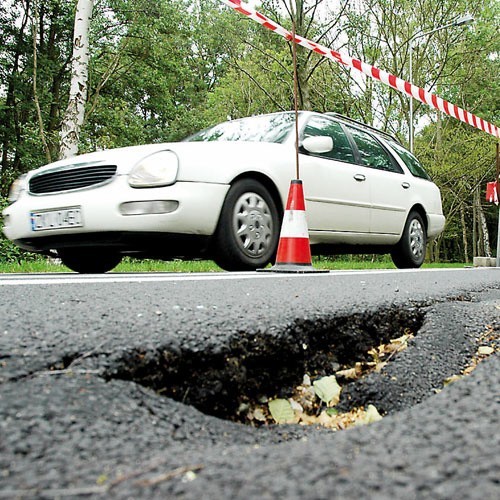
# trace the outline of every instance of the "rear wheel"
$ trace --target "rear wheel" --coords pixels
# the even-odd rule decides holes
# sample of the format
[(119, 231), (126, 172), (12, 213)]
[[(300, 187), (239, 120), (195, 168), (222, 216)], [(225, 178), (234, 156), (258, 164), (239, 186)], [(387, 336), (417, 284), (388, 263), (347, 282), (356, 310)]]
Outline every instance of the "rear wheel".
[(400, 241), (391, 253), (392, 260), (396, 266), (401, 269), (408, 268), (418, 268), (423, 264), (425, 257), (427, 239), (425, 226), (421, 216), (417, 211), (412, 211), (409, 215)]
[(120, 262), (122, 257), (118, 252), (109, 250), (104, 248), (70, 248), (58, 249), (57, 252), (63, 264), (75, 272), (89, 274), (101, 274), (109, 271), (116, 267)]
[(260, 267), (265, 267), (274, 257), (278, 245), (280, 225), (276, 204), (268, 190), (258, 181), (251, 179), (242, 179), (234, 184), (230, 189), (226, 197), (214, 237), (214, 245), (215, 251), (214, 260), (222, 268), (231, 271), (254, 270)]

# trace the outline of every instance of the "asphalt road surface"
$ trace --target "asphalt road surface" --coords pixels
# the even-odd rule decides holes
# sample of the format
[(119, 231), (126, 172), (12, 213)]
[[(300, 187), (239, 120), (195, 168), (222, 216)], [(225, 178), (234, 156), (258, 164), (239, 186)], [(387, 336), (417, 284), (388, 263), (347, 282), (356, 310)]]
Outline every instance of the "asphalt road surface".
[[(184, 275), (163, 274), (86, 276), (72, 275), (0, 276), (0, 498), (172, 498), (311, 498), (500, 499), (500, 379), (499, 374), (500, 270), (491, 268), (429, 271), (347, 272), (311, 275), (246, 274)], [(377, 422), (336, 432), (319, 426), (283, 425), (252, 426), (237, 422), (244, 406), (267, 397), (286, 397), (288, 390), (301, 382), (304, 374), (327, 375), (366, 357), (368, 350), (410, 331), (414, 336), (406, 349), (394, 356), (380, 373), (372, 373), (345, 385), (338, 407), (341, 412), (373, 404), (385, 418)], [(470, 373), (445, 386), (444, 381), (471, 366)]]

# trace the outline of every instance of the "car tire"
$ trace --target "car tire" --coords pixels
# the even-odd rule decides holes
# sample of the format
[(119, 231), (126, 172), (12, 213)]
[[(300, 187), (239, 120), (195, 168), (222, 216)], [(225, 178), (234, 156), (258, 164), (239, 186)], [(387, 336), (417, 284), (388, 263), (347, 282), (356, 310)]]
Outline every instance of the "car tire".
[(104, 249), (88, 248), (66, 248), (57, 250), (58, 255), (64, 265), (73, 271), (84, 274), (101, 274), (110, 271), (114, 268), (121, 262), (122, 256), (117, 252)]
[(233, 184), (229, 190), (223, 205), (214, 238), (214, 261), (222, 268), (229, 271), (246, 271), (264, 267), (274, 259), (279, 239), (280, 223), (278, 210), (275, 202), (268, 189), (259, 182), (253, 179), (241, 179)]
[(411, 211), (406, 222), (401, 239), (391, 253), (392, 260), (396, 266), (401, 269), (410, 268), (418, 268), (423, 264), (425, 257), (427, 240), (426, 229), (421, 215), (415, 211)]

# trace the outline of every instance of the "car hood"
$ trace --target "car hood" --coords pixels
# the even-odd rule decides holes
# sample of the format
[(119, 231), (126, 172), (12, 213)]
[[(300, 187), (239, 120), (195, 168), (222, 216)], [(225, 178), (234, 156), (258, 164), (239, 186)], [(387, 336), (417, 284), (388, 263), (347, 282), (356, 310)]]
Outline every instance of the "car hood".
[(203, 173), (206, 169), (208, 175), (212, 167), (221, 167), (225, 164), (238, 162), (239, 168), (250, 167), (255, 164), (257, 159), (272, 156), (281, 157), (284, 150), (283, 144), (256, 142), (232, 142), (215, 141), (211, 142), (187, 142), (165, 143), (135, 146), (99, 151), (75, 156), (46, 165), (30, 172), (29, 177), (45, 172), (88, 165), (117, 165), (117, 175), (127, 175), (136, 164), (145, 157), (158, 152), (167, 150), (175, 152), (179, 159), (179, 171), (178, 180), (202, 180)]
[(162, 144), (157, 144), (134, 146), (98, 151), (90, 153), (82, 154), (61, 160), (48, 164), (30, 172), (32, 176), (43, 172), (81, 166), (98, 164), (105, 165), (116, 165), (118, 169), (117, 173), (128, 173), (135, 164), (143, 158), (156, 152), (171, 149), (171, 144), (166, 143)]

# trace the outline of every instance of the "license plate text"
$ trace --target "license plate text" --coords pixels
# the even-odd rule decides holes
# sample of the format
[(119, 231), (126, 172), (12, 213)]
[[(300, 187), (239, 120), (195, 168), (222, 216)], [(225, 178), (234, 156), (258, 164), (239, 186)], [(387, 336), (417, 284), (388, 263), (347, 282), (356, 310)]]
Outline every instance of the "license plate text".
[(31, 212), (30, 217), (32, 230), (35, 231), (55, 229), (77, 227), (83, 227), (81, 208), (77, 207), (71, 207), (69, 208), (64, 208), (55, 210), (35, 212)]

